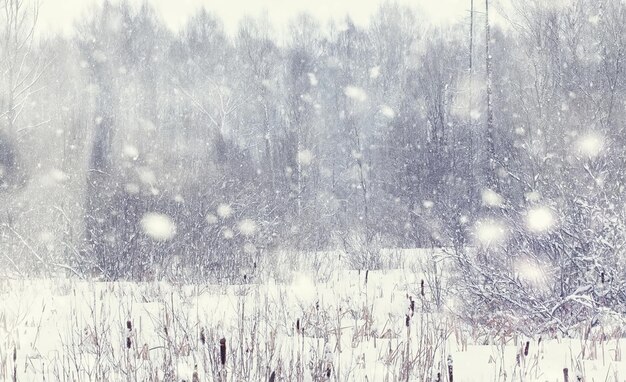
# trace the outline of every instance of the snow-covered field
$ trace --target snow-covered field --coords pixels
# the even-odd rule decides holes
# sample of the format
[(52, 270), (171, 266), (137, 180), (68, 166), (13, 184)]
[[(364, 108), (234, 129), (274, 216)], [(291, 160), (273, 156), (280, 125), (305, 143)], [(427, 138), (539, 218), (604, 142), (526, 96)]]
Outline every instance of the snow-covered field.
[[(571, 381), (626, 381), (626, 363), (620, 355), (626, 341), (599, 335), (585, 341), (574, 338), (547, 338), (497, 337), (464, 325), (454, 315), (454, 302), (445, 296), (445, 281), (439, 279), (441, 288), (433, 287), (433, 276), (422, 273), (414, 264), (398, 270), (361, 272), (342, 270), (331, 271), (323, 277), (296, 272), (290, 280), (225, 286), (213, 285), (174, 285), (167, 283), (111, 283), (70, 280), (0, 280), (0, 380), (5, 381), (389, 381), (450, 381), (452, 373), (454, 381), (563, 381), (565, 368)], [(223, 365), (221, 350), (226, 351)]]

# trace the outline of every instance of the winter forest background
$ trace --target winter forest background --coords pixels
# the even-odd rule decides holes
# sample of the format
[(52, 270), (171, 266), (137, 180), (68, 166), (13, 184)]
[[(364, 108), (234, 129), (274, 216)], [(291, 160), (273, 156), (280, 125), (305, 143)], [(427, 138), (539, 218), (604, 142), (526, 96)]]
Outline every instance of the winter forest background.
[[(95, 277), (107, 280), (167, 280), (236, 282), (295, 265), (276, 254), (337, 252), (351, 269), (370, 270), (385, 267), (382, 254), (388, 248), (438, 248), (454, 259), (456, 287), (468, 303), (467, 318), (500, 311), (506, 324), (563, 328), (600, 311), (624, 312), (626, 304), (626, 160), (625, 3), (620, 0), (515, 1), (505, 7), (495, 2), (475, 1), (473, 17), (450, 26), (434, 26), (415, 9), (385, 2), (365, 28), (348, 19), (324, 25), (305, 13), (293, 21), (286, 35), (278, 34), (264, 18), (246, 18), (233, 36), (226, 33), (219, 19), (200, 9), (179, 33), (170, 31), (149, 5), (104, 2), (76, 24), (72, 36), (49, 36), (36, 32), (37, 4), (24, 0), (1, 0), (0, 13), (0, 277), (48, 276)], [(489, 13), (500, 10), (505, 22), (489, 23)]]

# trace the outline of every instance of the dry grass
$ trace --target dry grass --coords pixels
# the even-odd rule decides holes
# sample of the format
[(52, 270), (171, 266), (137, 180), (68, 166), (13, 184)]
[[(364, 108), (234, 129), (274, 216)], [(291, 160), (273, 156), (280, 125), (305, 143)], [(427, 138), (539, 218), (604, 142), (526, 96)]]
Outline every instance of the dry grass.
[[(463, 361), (454, 362), (457, 355), (470, 353), (484, 342), (489, 350), (488, 366), (494, 381), (532, 381), (541, 377), (545, 364), (545, 340), (470, 330), (446, 309), (447, 287), (445, 274), (431, 264), (417, 264), (402, 271), (344, 272), (322, 276), (323, 283), (297, 279), (291, 283), (248, 284), (235, 286), (110, 283), (94, 283), (63, 280), (3, 282), (0, 295), (4, 303), (0, 308), (0, 380), (13, 381), (205, 381), (225, 382), (254, 381), (429, 381), (450, 382), (463, 380)], [(620, 333), (581, 328), (580, 344), (569, 348), (569, 380), (586, 374), (585, 366), (588, 359), (602, 360), (605, 365), (621, 361)], [(607, 381), (622, 380), (613, 368)]]

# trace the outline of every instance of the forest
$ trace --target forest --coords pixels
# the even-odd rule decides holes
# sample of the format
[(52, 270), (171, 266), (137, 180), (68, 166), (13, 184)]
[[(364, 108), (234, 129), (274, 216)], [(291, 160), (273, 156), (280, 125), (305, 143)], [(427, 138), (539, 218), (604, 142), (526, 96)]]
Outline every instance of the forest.
[[(200, 9), (179, 32), (168, 29), (150, 4), (104, 1), (76, 23), (71, 35), (48, 35), (37, 30), (38, 4), (25, 0), (0, 1), (0, 278), (65, 277), (111, 281), (155, 281), (241, 283), (289, 264), (280, 253), (337, 253), (351, 270), (364, 271), (384, 269), (387, 249), (427, 249), (445, 252), (455, 270), (455, 289), (468, 302), (464, 316), (477, 322), (500, 319), (529, 331), (562, 330), (606, 310), (623, 315), (626, 305), (626, 129), (626, 4), (619, 0), (516, 1), (504, 6), (495, 1), (474, 1), (475, 10), (462, 22), (441, 26), (431, 24), (419, 10), (389, 2), (382, 4), (367, 26), (358, 26), (348, 17), (325, 24), (303, 13), (282, 34), (264, 17), (245, 17), (235, 34), (226, 32), (220, 18)], [(489, 22), (494, 12), (501, 14), (500, 23)]]

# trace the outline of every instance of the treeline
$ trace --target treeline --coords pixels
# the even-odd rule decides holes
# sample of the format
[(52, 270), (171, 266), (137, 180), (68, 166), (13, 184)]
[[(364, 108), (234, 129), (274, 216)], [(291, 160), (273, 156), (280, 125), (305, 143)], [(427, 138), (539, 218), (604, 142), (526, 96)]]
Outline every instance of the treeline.
[[(487, 223), (507, 232), (507, 241), (485, 248), (484, 262), (498, 260), (494, 269), (512, 269), (518, 256), (531, 254), (561, 268), (577, 251), (614, 262), (609, 246), (623, 242), (625, 153), (624, 4), (618, 0), (573, 0), (559, 6), (515, 1), (502, 25), (490, 25), (488, 45), (484, 9), (475, 9), (472, 34), (467, 22), (444, 27), (431, 26), (420, 12), (391, 3), (383, 4), (366, 28), (354, 25), (349, 19), (323, 26), (306, 14), (294, 20), (287, 36), (279, 36), (265, 19), (244, 19), (235, 35), (226, 34), (220, 19), (200, 9), (179, 33), (170, 32), (151, 7), (106, 2), (77, 24), (72, 37), (47, 37), (31, 33), (37, 10), (22, 0), (5, 0), (6, 19), (1, 19), (0, 153), (2, 194), (0, 240), (4, 274), (58, 271), (100, 275), (109, 279), (144, 279), (171, 275), (237, 277), (242, 269), (251, 269), (277, 249), (312, 251), (340, 249), (349, 254), (355, 268), (376, 268), (380, 247), (447, 247), (462, 253), (476, 244), (477, 232)], [(523, 221), (529, 210), (537, 206), (550, 208), (557, 224), (540, 234), (529, 232)], [(160, 214), (153, 228), (141, 223), (147, 214)], [(580, 272), (599, 270), (576, 259)], [(166, 240), (150, 231), (171, 230)]]

